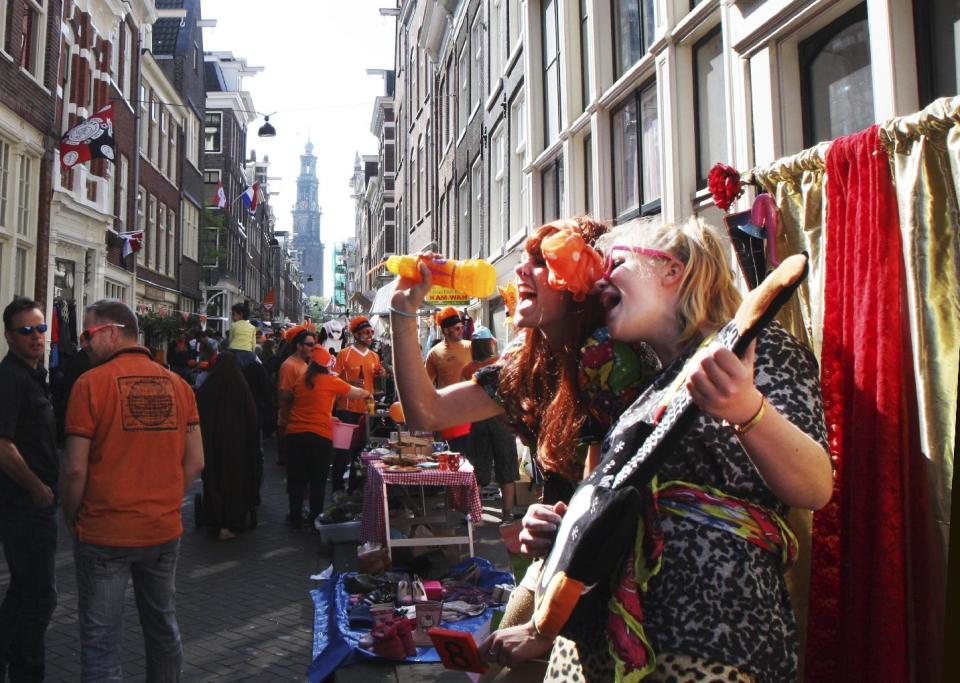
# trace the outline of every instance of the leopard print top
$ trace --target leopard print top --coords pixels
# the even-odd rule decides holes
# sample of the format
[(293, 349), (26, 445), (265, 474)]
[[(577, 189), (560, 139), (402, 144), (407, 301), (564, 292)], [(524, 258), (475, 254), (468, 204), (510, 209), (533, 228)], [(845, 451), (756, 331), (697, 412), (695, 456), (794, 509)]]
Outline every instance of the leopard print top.
[[(664, 541), (661, 572), (651, 579), (643, 601), (645, 628), (655, 652), (677, 653), (731, 665), (764, 681), (796, 680), (797, 670), (797, 639), (796, 626), (778, 557), (730, 534), (674, 515), (662, 515)], [(732, 431), (716, 419), (701, 414), (658, 473), (659, 481), (677, 480), (717, 488), (733, 496), (754, 502), (784, 515), (788, 508), (767, 487)], [(778, 324), (773, 322), (758, 338), (755, 367), (755, 384), (774, 408), (827, 449), (817, 362), (812, 354)], [(604, 444), (606, 450), (617, 434), (640, 421), (652, 426), (653, 415), (668, 388), (694, 350), (668, 364), (624, 415)]]

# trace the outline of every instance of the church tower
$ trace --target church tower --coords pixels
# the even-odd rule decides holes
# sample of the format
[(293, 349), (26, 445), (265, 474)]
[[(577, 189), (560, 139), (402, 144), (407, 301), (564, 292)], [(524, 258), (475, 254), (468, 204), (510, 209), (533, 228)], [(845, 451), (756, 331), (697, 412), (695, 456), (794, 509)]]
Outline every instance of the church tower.
[(322, 212), (318, 202), (318, 179), (316, 173), (316, 157), (313, 153), (313, 143), (308, 140), (305, 147), (305, 153), (300, 156), (300, 170), (297, 180), (297, 198), (292, 210), (294, 238), (294, 247), (300, 251), (301, 272), (304, 276), (304, 292), (306, 296), (323, 296), (324, 266), (324, 246), (320, 238), (320, 220)]

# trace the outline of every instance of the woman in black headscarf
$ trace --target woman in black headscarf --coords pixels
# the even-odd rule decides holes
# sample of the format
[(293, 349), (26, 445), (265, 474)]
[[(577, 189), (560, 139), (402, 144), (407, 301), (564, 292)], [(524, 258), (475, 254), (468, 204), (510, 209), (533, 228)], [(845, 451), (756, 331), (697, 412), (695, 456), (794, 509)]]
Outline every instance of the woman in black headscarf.
[(244, 529), (246, 515), (257, 503), (256, 465), (258, 441), (256, 408), (252, 394), (232, 354), (224, 353), (219, 355), (209, 376), (196, 393), (204, 445), (205, 465), (202, 475), (204, 487), (202, 517), (207, 525), (218, 530), (218, 538), (225, 541)]

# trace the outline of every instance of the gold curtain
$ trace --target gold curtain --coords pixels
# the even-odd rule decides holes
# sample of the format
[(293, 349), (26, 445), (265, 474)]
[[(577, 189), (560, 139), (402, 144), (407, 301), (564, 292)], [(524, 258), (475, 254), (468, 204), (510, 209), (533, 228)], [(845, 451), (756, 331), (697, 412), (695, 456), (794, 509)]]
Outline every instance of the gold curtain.
[[(753, 169), (751, 177), (775, 199), (780, 219), (777, 232), (776, 248), (778, 259), (805, 251), (809, 254), (809, 275), (796, 294), (778, 315), (779, 322), (796, 337), (812, 349), (819, 361), (822, 340), (824, 260), (826, 237), (825, 161), (829, 143), (822, 143), (793, 156), (783, 158), (768, 166)], [(787, 519), (798, 539), (800, 550), (797, 562), (786, 577), (797, 622), (800, 644), (802, 681), (803, 655), (806, 649), (806, 633), (810, 577), (812, 512), (792, 509)]]
[(777, 255), (780, 260), (788, 256), (805, 251), (809, 253), (809, 275), (798, 291), (798, 296), (786, 306), (777, 318), (792, 334), (807, 345), (820, 358), (822, 336), (824, 257), (826, 233), (825, 161), (829, 143), (822, 143), (797, 154), (781, 159), (766, 167), (758, 167), (752, 171), (752, 178), (774, 198), (780, 215), (776, 244)]
[(960, 191), (960, 97), (938, 99), (918, 114), (894, 119), (882, 125), (880, 136), (890, 156), (898, 200), (905, 264), (908, 311), (920, 427), (920, 447), (929, 464), (927, 481), (934, 519), (941, 544), (941, 558), (945, 564), (948, 545), (960, 361), (960, 221), (958, 217), (958, 195)]

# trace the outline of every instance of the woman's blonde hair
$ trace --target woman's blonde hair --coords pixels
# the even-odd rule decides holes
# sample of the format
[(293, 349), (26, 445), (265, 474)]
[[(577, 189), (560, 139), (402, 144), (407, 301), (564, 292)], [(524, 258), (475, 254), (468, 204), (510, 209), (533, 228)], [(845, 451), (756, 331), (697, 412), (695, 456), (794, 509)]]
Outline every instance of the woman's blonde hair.
[(734, 282), (728, 259), (730, 252), (727, 241), (719, 232), (696, 216), (679, 223), (662, 223), (654, 219), (636, 219), (614, 229), (599, 240), (597, 246), (604, 253), (614, 246), (644, 247), (667, 252), (685, 264), (679, 290), (677, 314), (680, 326), (678, 341), (683, 345), (702, 338), (723, 326), (733, 318), (742, 298)]

